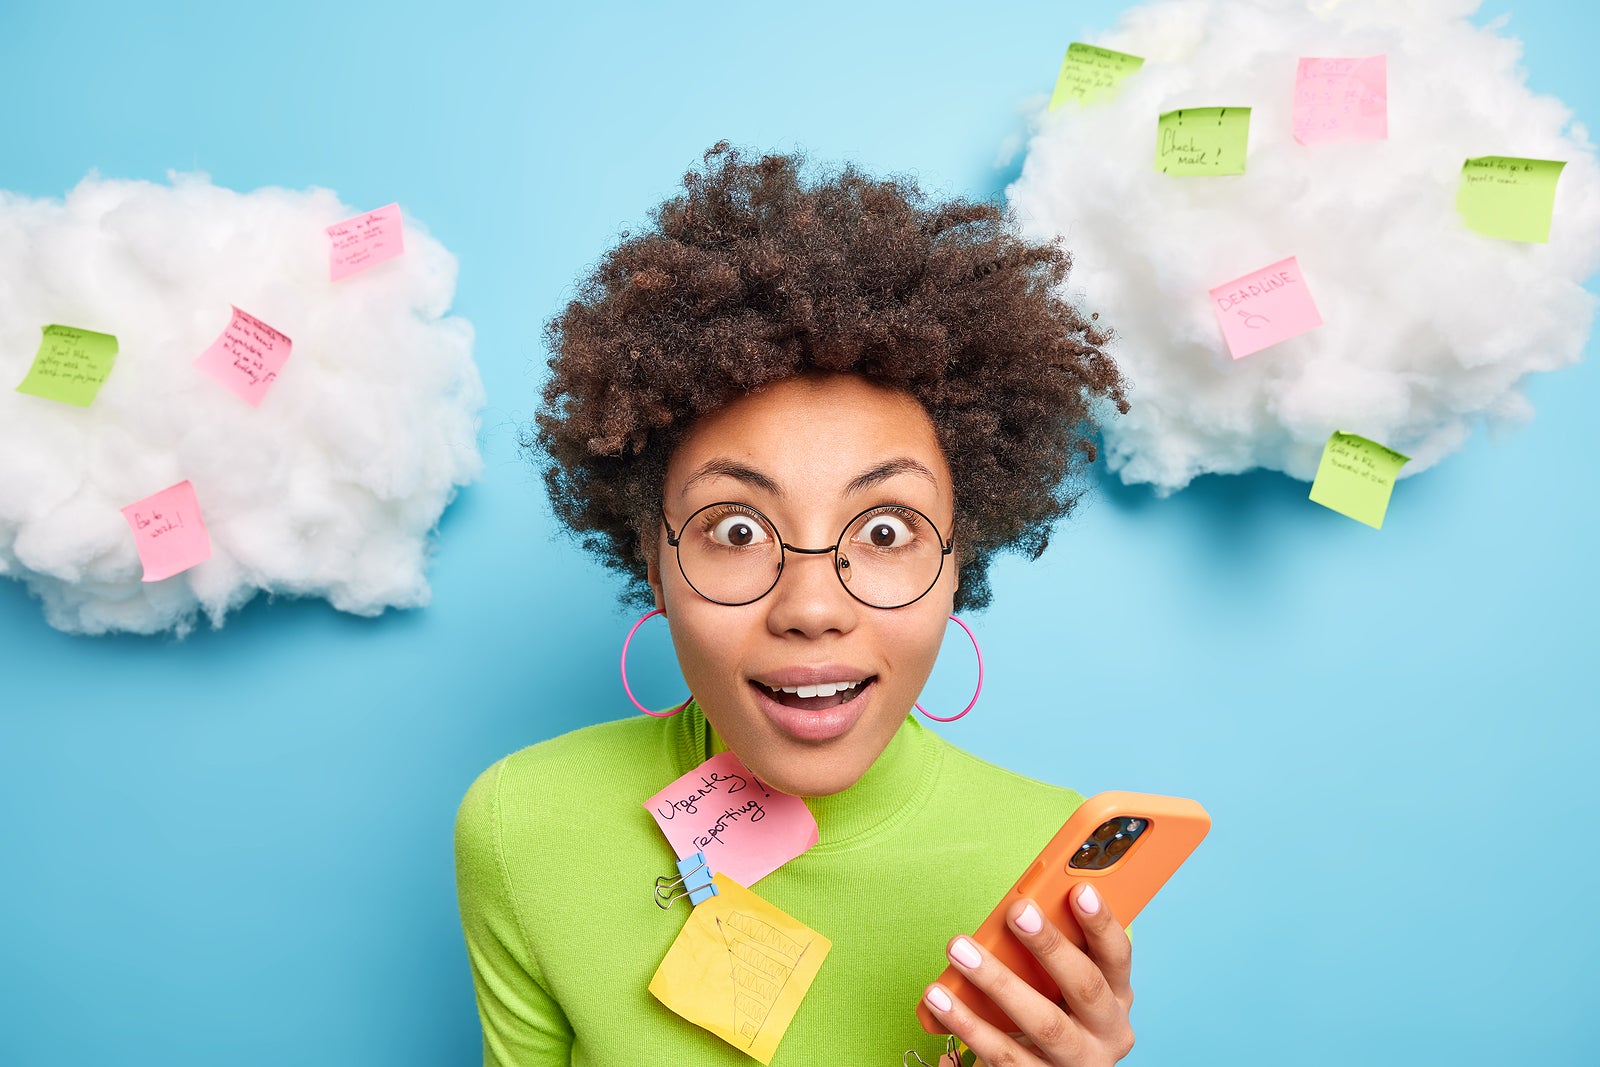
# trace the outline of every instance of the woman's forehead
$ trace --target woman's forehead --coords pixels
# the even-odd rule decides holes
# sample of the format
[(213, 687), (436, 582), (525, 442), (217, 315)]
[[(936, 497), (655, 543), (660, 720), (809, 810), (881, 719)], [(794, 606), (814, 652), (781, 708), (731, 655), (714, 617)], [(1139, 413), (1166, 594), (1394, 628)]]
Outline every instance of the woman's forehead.
[(834, 497), (854, 497), (889, 484), (941, 500), (950, 496), (950, 473), (930, 417), (912, 395), (849, 375), (791, 379), (747, 395), (695, 422), (669, 461), (665, 488), (668, 499), (741, 486), (773, 498), (822, 494)]

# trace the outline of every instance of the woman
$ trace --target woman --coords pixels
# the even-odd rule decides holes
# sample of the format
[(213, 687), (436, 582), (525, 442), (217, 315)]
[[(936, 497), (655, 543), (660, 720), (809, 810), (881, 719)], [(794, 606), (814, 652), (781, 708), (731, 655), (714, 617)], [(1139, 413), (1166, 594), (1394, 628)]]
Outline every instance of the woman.
[[(692, 699), (677, 716), (604, 723), (523, 750), (493, 765), (469, 790), (457, 822), (458, 882), (488, 1064), (750, 1063), (747, 1056), (669, 1011), (647, 988), (684, 923), (686, 907), (654, 908), (649, 888), (677, 859), (642, 802), (717, 752), (731, 750), (765, 786), (804, 798), (818, 825), (818, 843), (751, 886), (761, 897), (830, 939), (833, 947), (778, 1048), (774, 1064), (894, 1064), (911, 1048), (931, 1059), (943, 1045), (917, 1025), (917, 999), (987, 1063), (1105, 1065), (1131, 1048), (1128, 938), (1091, 892), (1073, 898), (1085, 950), (1024, 901), (1013, 907), (1010, 925), (1066, 990), (1064, 1004), (1047, 1002), (966, 937), (1082, 798), (995, 768), (947, 744), (909, 715), (937, 657), (950, 613), (988, 602), (987, 565), (999, 550), (1036, 556), (1074, 499), (1070, 478), (1094, 456), (1092, 407), (1127, 407), (1101, 331), (1053, 293), (1069, 267), (1062, 250), (1023, 242), (991, 204), (930, 203), (910, 184), (872, 181), (852, 169), (807, 185), (793, 157), (745, 158), (719, 144), (643, 234), (624, 234), (547, 332), (554, 357), (535, 439), (556, 513), (645, 602), (664, 612)], [(932, 980), (948, 960), (971, 976), (1022, 1029), (1016, 1038), (993, 1029)]]

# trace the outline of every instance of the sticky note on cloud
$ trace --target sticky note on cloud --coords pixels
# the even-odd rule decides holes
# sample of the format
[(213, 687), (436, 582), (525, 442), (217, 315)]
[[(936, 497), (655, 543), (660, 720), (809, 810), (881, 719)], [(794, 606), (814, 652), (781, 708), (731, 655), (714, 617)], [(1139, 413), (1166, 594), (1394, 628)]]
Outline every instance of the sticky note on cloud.
[(136, 547), (144, 569), (143, 582), (161, 581), (211, 558), (211, 545), (193, 486), (186, 480), (121, 509), (123, 515), (133, 532)]
[(1307, 331), (1323, 323), (1295, 257), (1285, 259), (1210, 290), (1210, 300), (1232, 357), (1238, 359)]
[(1086, 104), (1112, 94), (1125, 79), (1140, 69), (1144, 60), (1140, 57), (1073, 41), (1069, 46), (1059, 72), (1049, 105), (1050, 111), (1070, 101)]
[(1337, 430), (1327, 441), (1308, 499), (1377, 529), (1381, 529), (1395, 481), (1401, 468), (1410, 458), (1367, 438)]
[(396, 203), (340, 222), (326, 228), (330, 243), (330, 276), (332, 281), (338, 281), (402, 254), (404, 250), (400, 207)]
[(234, 306), (231, 320), (223, 332), (196, 361), (195, 366), (253, 406), (258, 406), (290, 355), (292, 342), (285, 334)]
[(1485, 156), (1466, 160), (1461, 172), (1456, 201), (1457, 210), (1472, 229), (1487, 236), (1516, 241), (1540, 243), (1548, 242), (1558, 180), (1566, 162), (1501, 156)]
[(1176, 110), (1163, 113), (1158, 117), (1158, 145), (1155, 164), (1156, 170), (1173, 176), (1235, 175), (1244, 174), (1251, 108), (1209, 107)]
[(1387, 72), (1386, 55), (1362, 58), (1303, 58), (1299, 60), (1293, 100), (1293, 137), (1301, 144), (1337, 141), (1367, 141), (1387, 139)]
[(28, 373), (16, 388), (18, 392), (83, 407), (91, 405), (112, 369), (118, 350), (117, 338), (109, 334), (59, 325), (44, 326), (42, 341)]
[(718, 893), (696, 906), (649, 983), (649, 991), (671, 1010), (764, 1064), (770, 1064), (780, 1042), (833, 945), (829, 939), (719, 872), (713, 880)]
[(713, 871), (725, 873), (742, 885), (752, 884), (818, 842), (816, 821), (801, 798), (770, 790), (731, 752), (718, 753), (644, 802), (680, 859), (702, 851)]

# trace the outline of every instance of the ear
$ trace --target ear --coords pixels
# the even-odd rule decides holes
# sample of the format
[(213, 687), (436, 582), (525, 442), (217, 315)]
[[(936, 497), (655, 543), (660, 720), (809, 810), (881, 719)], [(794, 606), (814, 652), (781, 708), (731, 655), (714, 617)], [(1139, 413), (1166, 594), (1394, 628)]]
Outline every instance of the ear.
[(660, 551), (648, 549), (644, 552), (647, 566), (647, 581), (651, 588), (654, 600), (654, 606), (657, 610), (664, 608), (664, 602), (659, 563), (660, 559)]

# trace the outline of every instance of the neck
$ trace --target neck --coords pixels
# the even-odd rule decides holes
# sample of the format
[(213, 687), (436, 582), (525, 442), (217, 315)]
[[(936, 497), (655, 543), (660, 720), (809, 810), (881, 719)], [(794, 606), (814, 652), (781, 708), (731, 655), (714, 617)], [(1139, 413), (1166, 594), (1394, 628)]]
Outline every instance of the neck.
[[(900, 726), (887, 746), (857, 782), (835, 794), (803, 798), (818, 824), (819, 842), (813, 851), (847, 847), (863, 836), (897, 822), (924, 801), (923, 793), (931, 787), (933, 767), (931, 755), (936, 743), (932, 735), (910, 716)], [(693, 703), (678, 717), (681, 734), (682, 771), (688, 771), (711, 756), (729, 749), (704, 717), (698, 705)]]

